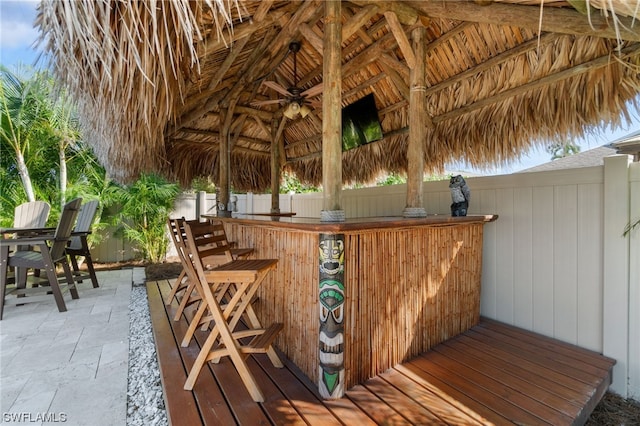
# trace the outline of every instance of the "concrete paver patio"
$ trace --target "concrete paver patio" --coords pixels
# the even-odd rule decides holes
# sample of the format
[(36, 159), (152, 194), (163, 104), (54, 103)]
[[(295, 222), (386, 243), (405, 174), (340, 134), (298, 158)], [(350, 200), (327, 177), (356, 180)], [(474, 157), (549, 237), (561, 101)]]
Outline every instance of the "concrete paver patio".
[(52, 295), (49, 301), (18, 306), (6, 306), (3, 319), (0, 323), (0, 408), (2, 424), (16, 423), (47, 424), (62, 423), (76, 425), (126, 425), (129, 342), (129, 306), (132, 283), (144, 283), (144, 267), (98, 272), (99, 288), (92, 288), (90, 282), (86, 281), (79, 285), (80, 299), (73, 300), (66, 294), (67, 312), (58, 312)]

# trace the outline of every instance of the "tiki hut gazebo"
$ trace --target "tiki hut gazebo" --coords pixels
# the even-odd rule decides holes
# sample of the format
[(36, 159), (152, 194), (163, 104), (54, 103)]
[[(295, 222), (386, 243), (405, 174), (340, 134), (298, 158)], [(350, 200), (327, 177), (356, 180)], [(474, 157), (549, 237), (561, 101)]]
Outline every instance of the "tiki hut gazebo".
[[(476, 167), (513, 161), (533, 145), (578, 137), (599, 127), (627, 122), (639, 91), (640, 32), (635, 24), (640, 12), (637, 1), (600, 0), (352, 1), (234, 1), (104, 2), (42, 1), (38, 22), (56, 74), (79, 101), (85, 138), (113, 178), (127, 182), (142, 172), (158, 172), (187, 184), (196, 176), (212, 176), (219, 188), (224, 210), (230, 191), (262, 191), (270, 188), (276, 195), (281, 171), (289, 171), (305, 182), (323, 186), (325, 212), (340, 212), (340, 188), (343, 183), (369, 181), (383, 171), (408, 174), (406, 217), (424, 216), (421, 185), (424, 172), (441, 169), (450, 160), (465, 160)], [(263, 317), (285, 321), (285, 332), (276, 342), (305, 373), (316, 380), (323, 374), (302, 336), (318, 334), (318, 304), (335, 309), (321, 298), (325, 269), (318, 270), (318, 250), (344, 249), (344, 307), (350, 333), (361, 325), (355, 316), (363, 290), (378, 273), (404, 276), (402, 283), (392, 280), (381, 295), (403, 302), (394, 313), (429, 327), (446, 322), (420, 310), (436, 296), (443, 295), (448, 311), (462, 315), (426, 339), (416, 337), (422, 330), (409, 326), (392, 332), (397, 345), (388, 357), (372, 359), (368, 354), (380, 354), (389, 340), (383, 332), (362, 351), (359, 331), (344, 336), (347, 387), (472, 325), (478, 319), (479, 259), (484, 218), (467, 218), (458, 222), (409, 220), (392, 226), (382, 221), (340, 226), (290, 221), (275, 228), (248, 222), (228, 222), (235, 239), (281, 259), (277, 275), (261, 294)], [(381, 127), (381, 138), (344, 152), (341, 143), (342, 109), (371, 94)], [(320, 301), (296, 310), (282, 308), (296, 305), (295, 296), (309, 295), (307, 287), (283, 289), (276, 280), (290, 284), (302, 276), (321, 285)], [(441, 277), (413, 253), (432, 249), (430, 260), (461, 272), (455, 278)], [(474, 301), (461, 309), (444, 289), (462, 283), (469, 286), (455, 291)], [(389, 241), (402, 241), (393, 253), (379, 253)], [(296, 258), (289, 263), (287, 241), (295, 241)], [(438, 285), (410, 280), (427, 275)], [(301, 319), (303, 309), (316, 315)], [(365, 325), (361, 333), (373, 332)]]

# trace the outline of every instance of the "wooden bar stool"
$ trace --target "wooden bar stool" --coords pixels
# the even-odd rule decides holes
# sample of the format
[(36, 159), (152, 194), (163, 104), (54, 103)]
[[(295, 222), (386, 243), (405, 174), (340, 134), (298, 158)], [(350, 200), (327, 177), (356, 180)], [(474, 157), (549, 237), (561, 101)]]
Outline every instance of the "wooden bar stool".
[[(257, 402), (264, 402), (264, 397), (253, 376), (247, 367), (245, 360), (250, 353), (266, 353), (275, 367), (282, 368), (283, 366), (272, 345), (278, 333), (284, 326), (280, 323), (275, 323), (266, 329), (262, 327), (251, 305), (251, 300), (266, 276), (277, 265), (278, 259), (250, 259), (234, 260), (210, 269), (206, 269), (206, 259), (229, 251), (228, 246), (222, 249), (216, 245), (216, 237), (211, 236), (211, 224), (187, 224), (185, 226), (187, 246), (190, 251), (193, 265), (199, 280), (203, 295), (202, 304), (210, 311), (214, 325), (205, 341), (184, 385), (184, 390), (192, 390), (200, 371), (208, 361), (215, 361), (224, 356), (229, 356), (251, 396)], [(243, 316), (247, 319), (247, 330), (235, 331), (236, 327)], [(240, 340), (246, 338), (252, 338), (247, 345)]]
[[(192, 220), (188, 221), (183, 218), (168, 219), (168, 225), (171, 232), (172, 239), (183, 268), (166, 299), (164, 304), (169, 305), (179, 292), (183, 294), (179, 299), (179, 306), (174, 317), (174, 321), (178, 321), (187, 306), (200, 301), (202, 298), (200, 293), (197, 288), (198, 284), (195, 273), (191, 277), (189, 273), (192, 267), (189, 251), (185, 241), (184, 227), (184, 223), (195, 224), (201, 223), (197, 220)], [(222, 222), (211, 222), (211, 234), (217, 237), (217, 246), (228, 245)], [(250, 256), (254, 250), (251, 248), (230, 248), (231, 259), (244, 259)], [(209, 266), (213, 266), (227, 262), (230, 260), (225, 254), (208, 259)]]

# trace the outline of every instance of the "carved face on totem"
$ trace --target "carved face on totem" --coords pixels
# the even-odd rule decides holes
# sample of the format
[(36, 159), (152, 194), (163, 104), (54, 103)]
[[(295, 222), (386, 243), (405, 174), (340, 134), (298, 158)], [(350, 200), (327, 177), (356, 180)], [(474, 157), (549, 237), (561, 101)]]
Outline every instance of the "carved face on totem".
[(320, 273), (334, 276), (344, 271), (344, 241), (339, 239), (326, 239), (320, 241)]

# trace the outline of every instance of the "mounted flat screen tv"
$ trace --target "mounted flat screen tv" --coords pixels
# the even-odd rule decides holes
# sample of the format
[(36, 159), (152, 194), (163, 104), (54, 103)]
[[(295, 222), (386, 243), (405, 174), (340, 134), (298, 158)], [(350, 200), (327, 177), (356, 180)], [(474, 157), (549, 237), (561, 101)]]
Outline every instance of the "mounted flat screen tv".
[(383, 135), (373, 94), (370, 94), (342, 109), (342, 144), (343, 152), (374, 141), (382, 139)]

